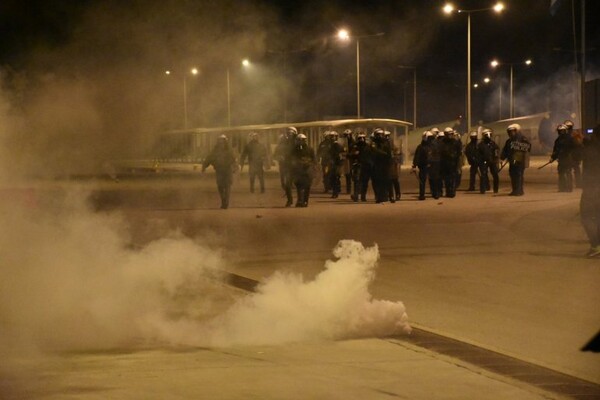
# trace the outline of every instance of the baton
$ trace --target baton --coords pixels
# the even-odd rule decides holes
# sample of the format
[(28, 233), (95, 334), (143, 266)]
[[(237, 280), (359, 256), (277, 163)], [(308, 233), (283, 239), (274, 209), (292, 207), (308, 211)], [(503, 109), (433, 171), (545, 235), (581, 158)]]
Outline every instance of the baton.
[(417, 173), (416, 169), (411, 169), (411, 175), (412, 173), (419, 182), (420, 182), (420, 180)]
[(505, 167), (508, 162), (508, 160), (503, 163), (498, 171), (498, 173)]
[(546, 163), (539, 167), (537, 168), (540, 169), (541, 169), (550, 164), (554, 162), (556, 160), (550, 160), (550, 161)]

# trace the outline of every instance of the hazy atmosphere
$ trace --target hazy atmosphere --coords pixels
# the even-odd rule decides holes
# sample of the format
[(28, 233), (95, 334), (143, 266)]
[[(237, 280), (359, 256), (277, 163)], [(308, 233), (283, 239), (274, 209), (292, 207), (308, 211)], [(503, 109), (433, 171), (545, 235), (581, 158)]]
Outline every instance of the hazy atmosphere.
[[(192, 129), (357, 118), (357, 57), (360, 43), (361, 117), (412, 121), (415, 101), (419, 126), (465, 120), (466, 15), (444, 16), (439, 1), (193, 1), (9, 0), (0, 2), (0, 357), (0, 398), (42, 398), (52, 391), (55, 395), (110, 396), (127, 385), (126, 378), (92, 378), (79, 384), (69, 373), (117, 372), (135, 358), (163, 351), (170, 362), (153, 361), (137, 370), (139, 381), (171, 369), (210, 381), (178, 385), (164, 398), (177, 397), (176, 390), (199, 389), (192, 398), (219, 398), (217, 390), (241, 387), (243, 394), (232, 398), (285, 398), (294, 388), (298, 398), (332, 398), (332, 388), (348, 388), (344, 399), (419, 397), (401, 387), (429, 389), (431, 381), (412, 381), (435, 375), (437, 398), (460, 398), (464, 388), (494, 396), (499, 385), (498, 398), (541, 399), (540, 393), (455, 361), (403, 340), (427, 332), (510, 357), (597, 384), (598, 359), (579, 350), (597, 332), (598, 262), (581, 256), (587, 244), (579, 215), (579, 189), (556, 195), (556, 165), (540, 168), (549, 155), (535, 155), (525, 177), (527, 197), (509, 196), (508, 168), (501, 172), (499, 192), (466, 193), (467, 171), (458, 195), (417, 201), (419, 178), (407, 158), (399, 169), (402, 192), (395, 202), (352, 201), (348, 192), (331, 197), (314, 178), (310, 208), (285, 207), (277, 164), (269, 159), (264, 192), (248, 190), (248, 167), (232, 175), (231, 209), (219, 210), (213, 168), (203, 171), (197, 159), (171, 169), (158, 169), (157, 144), (161, 133)], [(473, 90), (473, 124), (508, 119), (509, 62), (514, 64), (515, 116), (551, 112), (547, 123), (579, 118), (578, 80), (580, 34), (573, 29), (579, 0), (563, 1), (554, 16), (546, 0), (507, 1), (504, 14), (473, 13), (472, 80), (477, 83), (489, 76), (492, 82)], [(587, 79), (600, 78), (598, 15), (595, 2), (589, 1)], [(142, 160), (153, 164), (141, 172), (133, 168), (116, 177), (113, 166)], [(257, 381), (265, 387), (284, 387), (270, 397), (249, 389)], [(240, 362), (244, 380), (230, 379), (224, 371)], [(252, 291), (230, 283), (232, 275), (258, 284)], [(340, 28), (350, 29), (354, 41), (343, 43), (335, 35)], [(176, 366), (174, 357), (193, 357), (194, 368)], [(276, 374), (310, 377), (290, 386)], [(489, 7), (484, 0), (463, 0), (469, 10)], [(461, 382), (445, 369), (470, 374)], [(495, 57), (505, 66), (494, 71), (488, 64)], [(273, 356), (258, 369), (248, 367)], [(373, 380), (352, 391), (363, 378)], [(531, 56), (532, 67), (519, 64)]]

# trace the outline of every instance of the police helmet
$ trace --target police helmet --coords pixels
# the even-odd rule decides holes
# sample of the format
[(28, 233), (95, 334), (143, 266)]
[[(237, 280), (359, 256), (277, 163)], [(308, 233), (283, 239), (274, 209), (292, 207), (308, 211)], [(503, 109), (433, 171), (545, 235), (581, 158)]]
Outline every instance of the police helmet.
[(469, 135), (470, 138), (477, 138), (478, 135), (476, 131), (472, 131)]
[(446, 137), (445, 136), (444, 132), (440, 131), (437, 133), (437, 137), (444, 138), (442, 137)]
[(351, 129), (345, 129), (343, 133), (345, 135), (350, 136), (352, 133)]
[(435, 127), (431, 129), (431, 131), (436, 137), (440, 132), (440, 130), (436, 127)]
[(226, 135), (224, 134), (223, 134), (219, 136), (218, 139), (223, 141), (227, 141), (228, 139)]
[(489, 129), (487, 129), (482, 132), (484, 133), (482, 133), (485, 138), (491, 138), (492, 131)]
[(567, 129), (571, 129), (575, 126), (574, 125), (573, 121), (569, 120), (565, 120), (563, 124), (566, 125)]
[(560, 124), (557, 126), (557, 130), (560, 134), (562, 132), (566, 132), (568, 129), (567, 125), (565, 124)]
[(298, 130), (294, 127), (292, 126), (287, 128), (287, 133), (291, 135), (296, 135), (298, 134)]
[(330, 130), (329, 135), (333, 140), (337, 140), (339, 136), (339, 134), (335, 131), (331, 131)]
[(429, 131), (426, 131), (424, 132), (424, 136), (428, 138), (430, 137), (434, 137), (435, 136), (433, 132), (428, 130)]
[(507, 132), (510, 131), (520, 132), (521, 128), (522, 127), (518, 124), (512, 124), (507, 127)]
[(304, 134), (301, 133), (297, 135), (297, 139), (302, 140), (306, 140), (307, 138), (308, 137)]
[(385, 136), (387, 137), (391, 135), (391, 132), (386, 130), (384, 132), (384, 136)]
[(447, 135), (452, 135), (454, 134), (454, 130), (450, 127), (446, 127), (444, 130), (444, 133)]

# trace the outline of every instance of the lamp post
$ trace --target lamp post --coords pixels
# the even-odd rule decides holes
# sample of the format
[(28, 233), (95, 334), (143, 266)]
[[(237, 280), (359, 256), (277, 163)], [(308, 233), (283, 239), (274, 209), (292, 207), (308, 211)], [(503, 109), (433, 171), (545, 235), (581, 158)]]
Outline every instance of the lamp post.
[[(228, 67), (226, 71), (226, 79), (227, 101), (227, 117), (228, 127), (232, 126), (231, 125), (231, 94), (230, 73), (230, 68)], [(243, 67), (247, 67), (246, 68), (250, 66), (250, 61), (247, 59), (243, 59), (241, 63)]]
[(524, 61), (517, 63), (501, 63), (497, 60), (493, 60), (490, 64), (494, 69), (501, 65), (509, 65), (510, 67), (509, 100), (510, 104), (509, 108), (510, 114), (510, 119), (514, 118), (514, 89), (513, 80), (514, 72), (513, 70), (515, 65), (522, 65), (531, 66), (532, 62), (531, 58)]
[(369, 35), (355, 36), (351, 36), (348, 30), (342, 29), (338, 31), (337, 35), (339, 39), (344, 41), (348, 41), (353, 38), (356, 40), (356, 72), (357, 78), (356, 82), (357, 98), (357, 119), (360, 119), (361, 115), (360, 76), (360, 39), (370, 37), (381, 36), (385, 34), (384, 32), (380, 32), (375, 34)]
[(447, 14), (452, 14), (455, 10), (459, 13), (466, 13), (468, 18), (467, 19), (467, 108), (466, 112), (467, 116), (467, 131), (471, 132), (471, 59), (471, 14), (473, 13), (493, 10), (494, 12), (499, 13), (503, 11), (505, 7), (503, 3), (499, 2), (492, 7), (468, 10), (460, 9), (456, 10), (454, 6), (448, 3), (443, 7), (443, 11)]
[[(187, 77), (188, 73), (184, 73), (183, 76), (183, 97), (184, 119), (184, 129), (188, 129), (188, 117), (187, 94)], [(194, 67), (189, 70), (189, 74), (193, 75), (197, 75), (200, 71), (195, 67)], [(166, 70), (165, 73), (168, 77), (169, 76), (173, 73), (169, 70)]]
[(412, 69), (413, 71), (413, 129), (417, 129), (417, 70), (415, 66), (407, 66), (399, 65), (396, 67), (403, 69)]

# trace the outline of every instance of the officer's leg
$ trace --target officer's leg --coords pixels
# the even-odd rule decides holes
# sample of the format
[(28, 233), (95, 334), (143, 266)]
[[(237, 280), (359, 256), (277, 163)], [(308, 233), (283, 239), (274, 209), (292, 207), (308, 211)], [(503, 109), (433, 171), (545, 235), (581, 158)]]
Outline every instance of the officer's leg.
[(488, 168), (487, 164), (483, 164), (479, 167), (480, 175), (480, 187), (479, 192), (482, 194), (486, 192), (488, 185), (489, 187), (488, 180)]
[(493, 191), (494, 193), (498, 193), (499, 187), (499, 176), (498, 167), (495, 163), (490, 166), (490, 169), (493, 181)]
[(428, 171), (426, 167), (422, 167), (424, 168), (419, 168), (419, 200), (425, 200), (425, 193), (426, 183), (428, 176)]
[(261, 193), (263, 193), (265, 192), (264, 175), (264, 171), (261, 165), (261, 167), (257, 169), (257, 173), (258, 175)]

